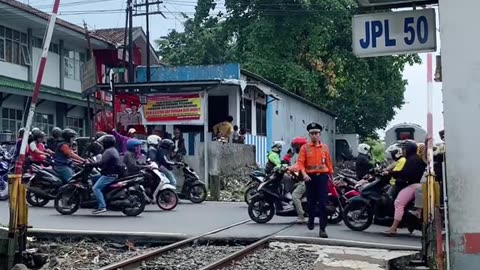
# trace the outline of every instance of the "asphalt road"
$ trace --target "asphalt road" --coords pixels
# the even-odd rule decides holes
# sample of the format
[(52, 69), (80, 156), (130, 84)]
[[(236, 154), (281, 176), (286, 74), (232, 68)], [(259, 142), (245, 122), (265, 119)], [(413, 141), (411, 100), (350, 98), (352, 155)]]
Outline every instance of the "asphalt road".
[[(30, 225), (39, 229), (70, 230), (107, 231), (162, 233), (174, 235), (196, 235), (241, 221), (249, 219), (245, 203), (213, 202), (206, 202), (202, 204), (192, 204), (188, 202), (181, 202), (174, 211), (168, 212), (162, 211), (155, 205), (148, 206), (144, 213), (137, 217), (127, 217), (119, 212), (109, 212), (99, 215), (92, 215), (90, 209), (81, 209), (72, 216), (63, 216), (56, 212), (51, 204), (41, 208), (29, 207), (29, 217)], [(387, 228), (374, 225), (363, 232), (354, 232), (341, 223), (337, 225), (330, 225), (327, 229), (330, 239), (336, 239), (387, 244), (413, 246), (420, 247), (421, 242), (419, 233), (409, 234), (407, 230), (400, 230), (396, 237), (387, 237), (382, 234)], [(295, 220), (293, 217), (275, 217), (272, 221), (266, 224), (257, 224), (252, 221), (217, 234), (218, 236), (231, 237), (261, 237), (280, 230)], [(310, 231), (303, 225), (297, 224), (285, 231), (280, 235), (291, 236), (318, 237), (318, 230)], [(0, 224), (8, 225), (8, 204), (0, 201)]]

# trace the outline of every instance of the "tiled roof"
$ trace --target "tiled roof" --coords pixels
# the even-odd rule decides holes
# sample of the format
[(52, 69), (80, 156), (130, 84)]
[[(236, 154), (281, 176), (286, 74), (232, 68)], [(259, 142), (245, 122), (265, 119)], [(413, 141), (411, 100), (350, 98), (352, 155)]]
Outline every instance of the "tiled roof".
[[(118, 44), (123, 45), (124, 43), (125, 32), (125, 28), (111, 28), (107, 29), (99, 29), (92, 32), (92, 34), (93, 34), (107, 41), (116, 45)], [(135, 27), (134, 26), (133, 31), (134, 32), (138, 30), (142, 30), (142, 28), (140, 27)]]
[[(0, 75), (0, 87), (4, 87), (16, 89), (25, 91), (29, 92), (33, 92), (34, 83)], [(42, 85), (40, 91), (40, 92), (63, 97), (77, 100), (84, 101), (82, 98), (80, 93), (72, 92), (73, 91), (64, 90), (59, 88)]]
[[(18, 1), (14, 0), (0, 0), (0, 3), (2, 3), (31, 14), (46, 20), (48, 21), (50, 17), (51, 16), (47, 13), (42, 11)], [(57, 17), (56, 24), (77, 32), (83, 34), (85, 33), (84, 28), (74, 24), (58, 18)], [(111, 42), (93, 34), (92, 33), (91, 37), (98, 40), (108, 43), (112, 43)]]

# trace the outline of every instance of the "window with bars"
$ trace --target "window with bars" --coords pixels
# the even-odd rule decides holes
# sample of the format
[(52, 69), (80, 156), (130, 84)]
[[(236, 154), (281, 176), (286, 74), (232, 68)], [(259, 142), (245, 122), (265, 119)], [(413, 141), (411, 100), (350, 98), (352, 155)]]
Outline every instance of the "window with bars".
[(4, 26), (0, 26), (0, 60), (20, 65), (29, 66), (31, 65), (31, 57), (27, 43), (27, 34), (12, 29)]
[(80, 80), (80, 71), (81, 67), (86, 61), (86, 56), (84, 53), (80, 53), (72, 50), (64, 50), (64, 60), (65, 72), (64, 76), (68, 78), (76, 80)]
[(16, 134), (16, 133), (23, 125), (22, 121), (23, 111), (21, 110), (12, 109), (6, 108), (2, 108), (2, 121), (1, 123), (3, 132), (8, 131), (10, 131)]
[(78, 118), (74, 117), (66, 117), (66, 127), (74, 130), (80, 135), (78, 136), (83, 136), (84, 134), (84, 123), (83, 119)]
[(51, 134), (50, 133), (54, 126), (54, 118), (53, 114), (49, 114), (41, 113), (36, 112), (34, 116), (33, 127), (37, 127), (38, 128), (47, 134)]

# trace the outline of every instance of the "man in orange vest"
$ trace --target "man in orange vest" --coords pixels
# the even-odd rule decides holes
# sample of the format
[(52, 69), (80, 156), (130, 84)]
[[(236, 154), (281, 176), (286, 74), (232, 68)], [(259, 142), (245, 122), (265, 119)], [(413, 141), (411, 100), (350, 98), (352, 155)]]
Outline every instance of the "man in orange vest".
[(306, 186), (306, 191), (308, 203), (308, 221), (307, 226), (310, 231), (314, 229), (315, 218), (318, 214), (320, 221), (320, 227), (319, 236), (322, 238), (329, 238), (325, 230), (327, 225), (327, 217), (326, 206), (328, 199), (328, 183), (333, 173), (333, 167), (328, 147), (326, 144), (321, 143), (320, 138), (320, 134), (323, 129), (322, 126), (317, 123), (310, 123), (307, 127), (307, 131), (309, 132), (310, 142), (302, 146), (299, 153), (297, 161), (297, 165), (303, 176)]

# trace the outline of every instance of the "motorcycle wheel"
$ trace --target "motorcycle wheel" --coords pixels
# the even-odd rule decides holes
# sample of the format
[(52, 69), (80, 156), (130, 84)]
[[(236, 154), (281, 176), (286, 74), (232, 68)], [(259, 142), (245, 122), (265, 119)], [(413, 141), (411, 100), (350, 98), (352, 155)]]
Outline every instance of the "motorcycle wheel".
[(132, 208), (124, 208), (121, 212), (127, 216), (137, 216), (143, 212), (147, 203), (144, 196), (142, 192), (136, 191), (131, 191), (130, 190), (128, 199), (132, 202), (133, 206)]
[[(54, 204), (56, 211), (63, 215), (70, 215), (76, 212), (80, 207), (81, 201), (80, 196), (81, 195), (75, 192), (75, 193), (59, 192), (55, 198), (54, 203)], [(68, 208), (63, 205), (64, 203), (68, 204)]]
[(204, 184), (196, 184), (192, 186), (191, 186), (189, 190), (188, 191), (188, 197), (191, 202), (196, 203), (201, 203), (206, 200), (207, 196), (207, 190)]
[(274, 202), (261, 197), (256, 197), (258, 198), (253, 198), (251, 202), (248, 207), (248, 213), (250, 218), (257, 223), (266, 223), (270, 221), (273, 217), (275, 214), (275, 207)]
[(340, 205), (337, 205), (329, 199), (328, 203), (327, 208), (332, 208), (332, 209), (334, 213), (330, 215), (328, 215), (328, 223), (331, 224), (338, 224), (343, 220), (343, 216), (342, 207), (341, 209)]
[[(369, 205), (363, 202), (354, 202), (356, 203), (351, 203), (346, 206), (344, 210), (343, 216), (343, 220), (346, 226), (352, 230), (357, 231), (362, 231), (370, 227), (373, 221), (373, 217), (374, 215)], [(366, 219), (363, 223), (357, 224), (356, 223), (360, 216), (362, 216)], [(353, 213), (356, 211), (360, 211), (360, 213)], [(353, 220), (349, 219), (351, 215)]]
[(30, 191), (27, 191), (26, 195), (26, 199), (28, 203), (32, 206), (37, 207), (42, 207), (49, 203), (50, 199), (38, 196), (38, 195)]
[(257, 188), (256, 186), (251, 186), (249, 187), (248, 187), (244, 194), (244, 200), (247, 204), (248, 205), (250, 204), (252, 197), (256, 194)]
[(163, 190), (162, 190), (157, 194), (156, 201), (156, 202), (159, 208), (166, 211), (170, 211), (176, 208), (176, 207), (178, 203), (178, 198), (177, 194), (173, 190), (167, 189)]

